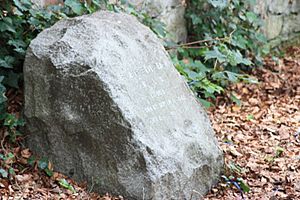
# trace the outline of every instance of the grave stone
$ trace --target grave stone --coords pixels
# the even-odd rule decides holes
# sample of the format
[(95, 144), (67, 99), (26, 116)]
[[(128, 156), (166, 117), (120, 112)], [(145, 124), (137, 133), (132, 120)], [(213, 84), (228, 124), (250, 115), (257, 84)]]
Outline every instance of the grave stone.
[[(223, 164), (222, 153), (218, 146), (207, 115), (173, 65), (167, 53), (154, 33), (130, 15), (102, 11), (89, 15), (60, 21), (50, 28), (43, 31), (31, 43), (28, 49), (24, 66), (26, 132), (30, 134), (27, 143), (33, 151), (53, 162), (55, 169), (66, 174), (78, 181), (87, 181), (97, 191), (102, 193), (109, 192), (123, 195), (128, 199), (148, 200), (175, 199), (189, 199), (194, 190), (204, 195), (218, 179)], [(200, 195), (194, 194), (194, 199), (199, 199)]]

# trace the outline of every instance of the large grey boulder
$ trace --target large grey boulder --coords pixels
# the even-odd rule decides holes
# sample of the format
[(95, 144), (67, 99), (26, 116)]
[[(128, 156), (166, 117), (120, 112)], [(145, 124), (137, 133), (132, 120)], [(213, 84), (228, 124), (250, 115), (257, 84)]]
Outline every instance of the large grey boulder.
[[(31, 134), (28, 138), (29, 147), (41, 156), (46, 156), (54, 163), (55, 169), (73, 177), (78, 181), (88, 181), (96, 191), (122, 194), (129, 199), (175, 199), (189, 199), (194, 189), (204, 195), (217, 180), (223, 164), (222, 154), (218, 146), (207, 115), (173, 66), (159, 39), (148, 28), (141, 24), (132, 16), (107, 12), (98, 12), (94, 14), (60, 21), (40, 34), (31, 43), (27, 53), (24, 69), (25, 87), (25, 116), (27, 120), (26, 130)], [(195, 192), (194, 199), (199, 198)]]

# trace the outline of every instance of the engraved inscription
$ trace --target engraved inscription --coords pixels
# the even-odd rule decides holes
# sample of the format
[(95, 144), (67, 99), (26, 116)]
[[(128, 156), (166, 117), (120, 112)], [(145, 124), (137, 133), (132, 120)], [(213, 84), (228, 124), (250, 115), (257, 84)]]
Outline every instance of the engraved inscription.
[[(132, 82), (138, 85), (131, 86), (131, 88), (135, 88), (134, 95), (130, 99), (134, 99), (139, 106), (141, 111), (150, 122), (153, 123), (164, 122), (162, 121), (166, 120), (170, 121), (170, 118), (174, 118), (178, 116), (179, 108), (181, 109), (183, 104), (187, 97), (186, 94), (177, 95), (173, 92), (178, 90), (173, 88), (177, 86), (175, 86), (169, 81), (165, 81), (169, 79), (169, 74), (165, 71), (163, 63), (156, 63), (150, 66), (144, 65), (138, 67), (128, 73), (128, 78), (136, 80)], [(139, 94), (146, 93), (147, 95), (140, 96)], [(154, 78), (148, 78), (150, 77), (156, 77)]]

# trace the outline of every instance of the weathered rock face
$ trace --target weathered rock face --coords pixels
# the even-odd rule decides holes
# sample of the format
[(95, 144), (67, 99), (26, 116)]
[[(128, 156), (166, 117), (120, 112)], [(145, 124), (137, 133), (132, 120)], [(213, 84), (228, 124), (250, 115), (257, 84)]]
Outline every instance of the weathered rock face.
[(223, 163), (222, 154), (217, 145), (208, 117), (174, 67), (159, 40), (148, 28), (142, 25), (132, 16), (107, 12), (98, 12), (94, 14), (61, 21), (41, 33), (32, 42), (28, 50), (24, 67), (25, 89), (25, 116), (27, 120), (28, 144), (39, 155), (48, 157), (54, 164), (56, 169), (71, 176), (80, 182), (86, 180), (94, 186), (95, 191), (118, 193), (130, 199), (189, 199), (193, 189), (204, 194), (217, 179)]
[(137, 7), (137, 9), (144, 10), (146, 10), (151, 17), (159, 19), (161, 21), (166, 24), (166, 30), (172, 35), (170, 36), (173, 41), (178, 43), (186, 41), (187, 33), (185, 17), (184, 18), (185, 12), (185, 8), (184, 1), (180, 0), (129, 0), (129, 2)]
[(263, 27), (263, 31), (266, 35), (269, 40), (277, 40), (276, 44), (277, 43), (288, 40), (296, 36), (300, 36), (300, 0), (294, 0), (290, 1), (286, 0), (257, 0), (257, 6), (253, 9), (259, 14), (260, 14), (265, 23)]

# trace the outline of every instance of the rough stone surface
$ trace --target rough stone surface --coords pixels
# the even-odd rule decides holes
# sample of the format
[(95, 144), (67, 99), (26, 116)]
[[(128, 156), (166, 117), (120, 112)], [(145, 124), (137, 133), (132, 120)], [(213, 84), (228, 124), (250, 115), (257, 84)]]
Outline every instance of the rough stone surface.
[(291, 33), (300, 33), (300, 13), (297, 15), (291, 15), (284, 17), (284, 23), (282, 29), (282, 34), (287, 35), (289, 35)]
[[(217, 179), (223, 164), (222, 154), (217, 145), (208, 117), (172, 64), (159, 39), (146, 27), (142, 25), (132, 16), (107, 12), (98, 12), (92, 15), (63, 20), (41, 33), (32, 42), (28, 50), (24, 67), (25, 95), (25, 117), (27, 121), (28, 145), (41, 156), (46, 156), (53, 162), (56, 169), (80, 181), (88, 181), (97, 192), (110, 192), (123, 195), (129, 199), (172, 199), (176, 200), (189, 199), (193, 189), (204, 194)], [(194, 193), (195, 200), (201, 198)]]
[(279, 37), (282, 32), (283, 26), (284, 17), (281, 15), (271, 15), (266, 18), (265, 21), (265, 26), (262, 28), (265, 30), (265, 34), (266, 36), (269, 40), (274, 39), (278, 37)]
[(34, 4), (38, 6), (43, 7), (48, 5), (59, 4), (65, 2), (62, 0), (31, 0)]
[(280, 42), (289, 40), (294, 38), (300, 35), (300, 0), (290, 0), (292, 1), (284, 0), (257, 0), (257, 5), (254, 7), (254, 11), (259, 14), (262, 18), (266, 24), (262, 27), (262, 30), (265, 34), (269, 40), (273, 40), (277, 43), (276, 41)]
[(275, 0), (271, 1), (268, 5), (269, 6), (268, 11), (269, 12), (276, 15), (287, 14), (290, 12), (290, 5), (289, 1), (285, 0), (276, 0), (274, 1)]
[(184, 15), (185, 15), (185, 8), (184, 1), (180, 0), (129, 0), (130, 3), (136, 6), (136, 8), (142, 10), (146, 10), (147, 12), (151, 17), (159, 19), (161, 21), (166, 24), (166, 30), (170, 33), (170, 37), (173, 41), (177, 43), (184, 42), (186, 41), (187, 35), (186, 23)]

